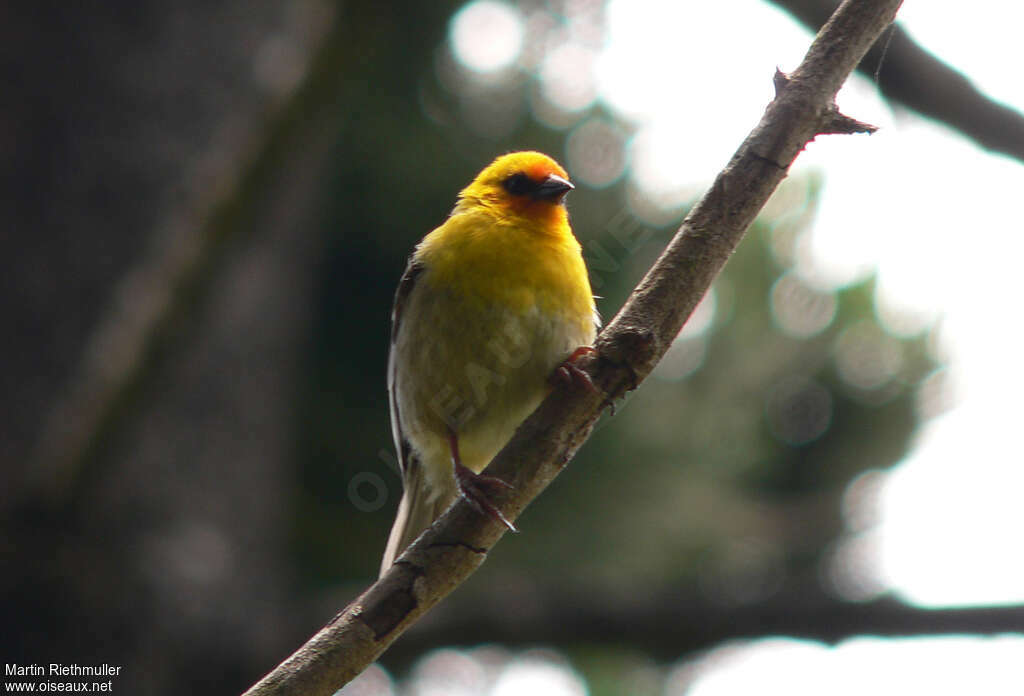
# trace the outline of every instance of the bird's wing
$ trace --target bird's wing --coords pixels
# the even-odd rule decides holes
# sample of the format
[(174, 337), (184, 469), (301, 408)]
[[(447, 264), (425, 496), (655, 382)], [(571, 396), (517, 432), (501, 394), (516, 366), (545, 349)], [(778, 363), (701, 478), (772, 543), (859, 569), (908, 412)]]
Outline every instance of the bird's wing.
[(409, 469), (413, 464), (410, 457), (410, 444), (403, 435), (395, 382), (396, 376), (396, 352), (395, 348), (405, 307), (419, 277), (424, 269), (423, 265), (418, 262), (411, 256), (399, 283), (393, 303), (391, 333), (387, 378), (392, 432), (400, 467), (404, 478), (409, 477)]
[(393, 304), (390, 347), (388, 364), (387, 381), (392, 432), (403, 481), (403, 493), (382, 561), (380, 573), (384, 574), (403, 550), (436, 516), (432, 506), (426, 505), (428, 497), (422, 489), (425, 485), (421, 463), (403, 432), (399, 406), (396, 364), (397, 355), (396, 346), (403, 319), (403, 314), (417, 281), (425, 267), (411, 256), (397, 288)]

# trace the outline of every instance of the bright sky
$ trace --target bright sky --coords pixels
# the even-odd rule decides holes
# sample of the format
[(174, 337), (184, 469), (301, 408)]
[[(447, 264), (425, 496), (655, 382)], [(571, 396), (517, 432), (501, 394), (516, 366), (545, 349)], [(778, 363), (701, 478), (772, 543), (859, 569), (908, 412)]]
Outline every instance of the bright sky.
[[(1017, 428), (1024, 388), (1024, 336), (1019, 329), (1020, 265), (1024, 256), (1024, 224), (1019, 210), (1024, 192), (1024, 164), (985, 153), (948, 130), (906, 113), (893, 113), (866, 79), (854, 77), (839, 95), (839, 107), (847, 114), (883, 127), (875, 136), (820, 137), (798, 159), (793, 176), (813, 169), (825, 173), (825, 188), (811, 241), (801, 262), (804, 276), (820, 286), (840, 287), (878, 269), (880, 317), (911, 313), (917, 320), (891, 326), (898, 332), (940, 321), (936, 351), (948, 364), (953, 406), (922, 428), (912, 453), (894, 471), (867, 475), (873, 496), (851, 496), (849, 540), (836, 551), (867, 563), (878, 589), (891, 589), (907, 602), (927, 607), (1024, 603), (1024, 457)], [(640, 127), (630, 146), (630, 176), (651, 195), (688, 197), (722, 167), (772, 97), (771, 75), (776, 65), (790, 71), (799, 63), (812, 37), (792, 19), (760, 0), (692, 4), (668, 0), (612, 0), (608, 8), (606, 44), (595, 46), (582, 31), (541, 67), (541, 80), (570, 95), (564, 109), (579, 109), (596, 97)], [(1005, 693), (1019, 676), (1024, 637), (993, 640), (960, 637), (891, 641), (861, 638), (831, 648), (813, 643), (771, 640), (730, 649), (683, 667), (686, 683), (665, 692), (710, 696), (779, 687), (778, 693)], [(965, 73), (988, 94), (1024, 111), (1024, 86), (1018, 59), (1006, 59), (1024, 24), (1024, 4), (998, 0), (907, 0), (898, 19), (922, 45)], [(518, 59), (529, 34), (519, 9), (493, 0), (469, 4), (452, 22), (452, 46), (462, 63), (483, 72), (502, 69)], [(579, 70), (593, 70), (595, 88), (565, 89)], [(892, 667), (895, 681), (870, 681), (878, 670)], [(544, 693), (580, 693), (576, 685)]]

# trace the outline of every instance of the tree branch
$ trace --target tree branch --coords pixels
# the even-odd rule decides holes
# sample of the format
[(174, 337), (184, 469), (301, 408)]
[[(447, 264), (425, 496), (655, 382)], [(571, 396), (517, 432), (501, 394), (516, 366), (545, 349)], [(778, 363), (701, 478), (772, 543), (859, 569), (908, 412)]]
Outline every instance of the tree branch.
[[(786, 80), (777, 81), (778, 92), (759, 123), (684, 222), (672, 241), (624, 306), (595, 341), (599, 356), (582, 360), (597, 385), (612, 399), (636, 387), (653, 369), (799, 153), (817, 135), (835, 128), (834, 94), (883, 30), (891, 23), (902, 0), (846, 0), (819, 33), (799, 68)], [(329, 696), (368, 666), (404, 631), (477, 569), (506, 529), (460, 500), (413, 544), (384, 575), (291, 656), (247, 692), (248, 696), (296, 694)], [(523, 424), (485, 472), (511, 482), (515, 488), (495, 498), (495, 503), (512, 520), (554, 479), (586, 439), (607, 402), (592, 390), (570, 388), (555, 390)]]
[[(729, 640), (769, 635), (780, 635), (836, 643), (857, 635), (896, 636), (937, 635), (955, 633), (986, 635), (1024, 631), (1024, 606), (919, 609), (888, 598), (859, 603), (841, 601), (825, 595), (817, 586), (796, 586), (769, 599), (737, 605), (716, 606), (694, 591), (675, 589), (629, 597), (593, 589), (582, 593), (576, 588), (530, 586), (519, 591), (528, 592), (530, 609), (512, 616), (484, 597), (474, 597), (468, 602), (461, 602), (457, 612), (439, 612), (432, 617), (430, 628), (412, 633), (391, 654), (396, 657), (410, 657), (428, 646), (495, 642), (503, 645), (627, 644), (657, 659), (670, 660)], [(514, 589), (512, 602), (520, 597)]]
[[(968, 78), (945, 64), (915, 42), (898, 24), (874, 45), (858, 67), (858, 71), (877, 82), (879, 88), (888, 99), (901, 104), (924, 116), (949, 125), (984, 148), (1024, 161), (1024, 114), (990, 98), (973, 85)], [(828, 18), (837, 3), (823, 0), (770, 0), (813, 30), (817, 30)]]

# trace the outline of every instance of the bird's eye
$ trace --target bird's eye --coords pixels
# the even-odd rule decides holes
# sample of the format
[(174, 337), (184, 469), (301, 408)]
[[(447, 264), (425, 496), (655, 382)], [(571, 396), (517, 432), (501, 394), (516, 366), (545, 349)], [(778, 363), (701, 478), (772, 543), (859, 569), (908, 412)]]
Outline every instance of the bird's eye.
[(538, 184), (523, 173), (517, 173), (510, 176), (503, 181), (504, 188), (512, 195), (526, 195), (534, 192), (538, 189)]

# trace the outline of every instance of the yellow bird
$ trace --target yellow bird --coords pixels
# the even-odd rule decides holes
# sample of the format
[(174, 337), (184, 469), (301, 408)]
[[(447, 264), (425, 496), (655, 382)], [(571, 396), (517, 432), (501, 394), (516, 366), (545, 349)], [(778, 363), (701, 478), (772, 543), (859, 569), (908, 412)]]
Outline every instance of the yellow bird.
[(382, 575), (398, 555), (462, 494), (479, 510), (514, 528), (488, 500), (488, 493), (506, 483), (479, 474), (548, 392), (555, 371), (580, 377), (572, 361), (594, 341), (598, 318), (580, 246), (570, 229), (564, 198), (573, 187), (563, 167), (540, 152), (517, 152), (498, 157), (462, 191), (448, 219), (419, 242), (400, 281), (394, 302), (388, 378), (392, 431), (402, 471), (404, 491), (382, 562)]

